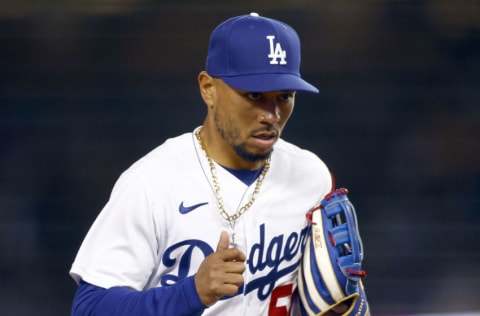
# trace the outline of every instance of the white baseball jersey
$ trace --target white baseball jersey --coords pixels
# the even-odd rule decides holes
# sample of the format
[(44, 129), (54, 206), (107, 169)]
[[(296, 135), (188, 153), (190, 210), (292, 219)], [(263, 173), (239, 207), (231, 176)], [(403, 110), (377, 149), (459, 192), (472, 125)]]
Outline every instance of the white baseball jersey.
[[(331, 189), (331, 176), (325, 164), (315, 155), (280, 139), (275, 144), (270, 166), (256, 199), (251, 208), (231, 224), (220, 215), (212, 185), (211, 171), (206, 158), (192, 132), (168, 140), (135, 163), (121, 175), (114, 187), (109, 200), (91, 227), (81, 246), (70, 271), (71, 275), (77, 282), (81, 279), (101, 287), (126, 286), (138, 290), (171, 285), (176, 281), (195, 274), (204, 258), (215, 250), (222, 230), (235, 231), (235, 243), (246, 255), (246, 268), (241, 294), (219, 301), (204, 311), (203, 315), (282, 315), (278, 310), (285, 310), (285, 316), (290, 308), (292, 294), (296, 287), (296, 272), (306, 234), (306, 213), (322, 199)], [(248, 201), (256, 183), (248, 186), (222, 167), (217, 165), (217, 175), (226, 209), (229, 214), (233, 214)]]

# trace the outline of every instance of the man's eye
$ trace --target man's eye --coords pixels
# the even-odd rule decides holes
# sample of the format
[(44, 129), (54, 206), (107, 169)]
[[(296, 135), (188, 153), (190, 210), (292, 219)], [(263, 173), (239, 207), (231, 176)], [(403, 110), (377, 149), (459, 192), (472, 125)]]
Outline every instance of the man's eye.
[(248, 98), (252, 100), (259, 100), (261, 98), (261, 94), (257, 92), (251, 92), (247, 94)]
[(279, 96), (279, 97), (281, 101), (289, 101), (292, 97), (293, 99), (293, 94), (291, 93), (286, 93)]

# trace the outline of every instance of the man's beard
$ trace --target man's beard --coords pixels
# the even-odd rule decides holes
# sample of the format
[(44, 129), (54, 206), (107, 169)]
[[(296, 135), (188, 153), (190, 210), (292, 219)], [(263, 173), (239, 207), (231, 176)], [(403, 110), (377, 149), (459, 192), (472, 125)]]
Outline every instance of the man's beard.
[(233, 145), (232, 147), (239, 157), (240, 157), (246, 161), (253, 162), (260, 162), (264, 161), (270, 157), (272, 153), (273, 149), (268, 152), (264, 154), (254, 154), (249, 152), (244, 148), (243, 144), (239, 144), (241, 145)]
[[(226, 124), (220, 124), (220, 120), (218, 118), (215, 114), (215, 125), (218, 132), (224, 140), (228, 143), (239, 157), (246, 161), (251, 162), (262, 162), (269, 158), (273, 151), (273, 147), (269, 152), (265, 153), (252, 153), (247, 150), (245, 143), (235, 144), (235, 140), (239, 138), (240, 132), (235, 129), (230, 129), (224, 128)], [(227, 130), (229, 131), (227, 134)]]

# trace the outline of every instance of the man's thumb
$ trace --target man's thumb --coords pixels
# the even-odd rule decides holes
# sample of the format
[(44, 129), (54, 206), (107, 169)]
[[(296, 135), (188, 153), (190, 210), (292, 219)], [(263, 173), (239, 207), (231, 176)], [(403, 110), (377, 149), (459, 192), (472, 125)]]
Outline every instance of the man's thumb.
[(222, 250), (228, 249), (229, 247), (230, 241), (230, 237), (227, 231), (222, 231), (220, 237), (217, 247), (217, 251)]

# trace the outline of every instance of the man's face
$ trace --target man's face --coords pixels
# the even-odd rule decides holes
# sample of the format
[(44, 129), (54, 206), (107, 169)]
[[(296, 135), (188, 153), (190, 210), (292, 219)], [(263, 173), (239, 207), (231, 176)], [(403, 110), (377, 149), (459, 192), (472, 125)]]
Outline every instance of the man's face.
[(215, 127), (217, 131), (226, 143), (227, 142), (240, 157), (245, 160), (251, 162), (260, 162), (269, 157), (273, 149), (273, 146), (280, 136), (283, 129), (294, 108), (295, 91), (255, 92), (248, 92), (235, 89), (229, 86), (220, 79), (213, 78), (216, 91), (216, 96), (215, 101), (212, 107), (212, 111)]

